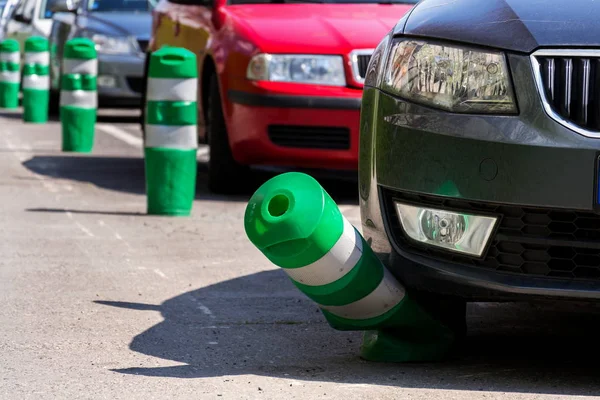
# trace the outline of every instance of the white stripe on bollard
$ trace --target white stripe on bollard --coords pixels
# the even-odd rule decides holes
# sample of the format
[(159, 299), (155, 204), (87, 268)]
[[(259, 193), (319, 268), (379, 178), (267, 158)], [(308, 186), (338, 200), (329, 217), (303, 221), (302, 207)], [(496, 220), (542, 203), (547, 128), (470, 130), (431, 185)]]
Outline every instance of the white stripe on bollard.
[(75, 106), (79, 108), (97, 108), (97, 91), (83, 91), (85, 90), (68, 91), (62, 90), (60, 93), (60, 106)]
[(198, 147), (197, 125), (172, 126), (147, 124), (145, 127), (145, 147), (156, 147), (187, 150), (194, 149)]
[(342, 216), (343, 220), (343, 231), (341, 236), (332, 248), (322, 257), (318, 260), (306, 266), (297, 268), (284, 268), (284, 270), (294, 281), (311, 286), (320, 286), (332, 283), (343, 277), (354, 268), (361, 258), (363, 251), (363, 244), (360, 235), (348, 220)]
[(24, 75), (23, 78), (23, 89), (49, 90), (50, 86), (50, 81), (48, 75)]
[(20, 56), (19, 52), (3, 53), (5, 52), (1, 53), (0, 54), (0, 62), (19, 63), (20, 63)]
[(3, 71), (1, 72), (0, 73), (0, 82), (16, 83), (20, 83), (20, 72), (18, 71)]
[(76, 59), (68, 59), (64, 58), (63, 61), (62, 70), (62, 74), (84, 74), (97, 75), (98, 72), (97, 59), (84, 60)]
[(25, 58), (25, 64), (32, 64), (49, 65), (50, 59), (50, 57), (49, 52), (26, 52), (25, 55), (24, 60)]
[(405, 290), (385, 267), (382, 281), (375, 290), (366, 296), (359, 300), (349, 304), (341, 306), (324, 306), (320, 305), (319, 307), (339, 317), (355, 320), (361, 320), (378, 317), (391, 309), (402, 301), (405, 295)]
[(184, 79), (162, 78), (148, 78), (147, 91), (147, 101), (187, 101), (192, 102), (197, 101), (197, 79), (195, 78)]

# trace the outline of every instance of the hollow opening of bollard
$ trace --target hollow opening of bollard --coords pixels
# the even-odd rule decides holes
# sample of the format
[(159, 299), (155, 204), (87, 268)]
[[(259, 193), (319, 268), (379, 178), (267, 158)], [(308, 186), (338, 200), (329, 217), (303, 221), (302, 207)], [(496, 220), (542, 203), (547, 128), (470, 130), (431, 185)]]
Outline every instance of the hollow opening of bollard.
[(268, 213), (273, 217), (277, 218), (283, 216), (289, 209), (290, 205), (290, 201), (288, 197), (284, 194), (276, 194), (269, 202), (267, 208)]
[(185, 57), (182, 56), (177, 54), (165, 54), (167, 55), (162, 55), (160, 58), (162, 63), (164, 64), (171, 65), (175, 65), (186, 61)]

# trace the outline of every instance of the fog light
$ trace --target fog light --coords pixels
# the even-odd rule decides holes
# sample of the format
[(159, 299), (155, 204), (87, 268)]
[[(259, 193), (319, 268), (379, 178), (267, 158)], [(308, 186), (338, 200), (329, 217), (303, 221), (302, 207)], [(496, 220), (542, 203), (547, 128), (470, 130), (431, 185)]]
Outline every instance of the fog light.
[(113, 88), (116, 87), (116, 79), (114, 76), (106, 75), (98, 75), (97, 80), (98, 86), (105, 87)]
[(482, 256), (498, 219), (493, 217), (468, 214), (396, 203), (399, 219), (406, 234), (412, 239), (425, 244), (475, 256)]

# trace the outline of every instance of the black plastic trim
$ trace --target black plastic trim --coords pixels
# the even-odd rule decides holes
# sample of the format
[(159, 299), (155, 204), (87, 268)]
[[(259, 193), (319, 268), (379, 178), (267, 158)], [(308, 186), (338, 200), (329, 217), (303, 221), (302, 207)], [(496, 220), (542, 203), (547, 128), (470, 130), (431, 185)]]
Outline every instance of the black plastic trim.
[(561, 298), (573, 300), (600, 300), (600, 293), (597, 282), (589, 281), (567, 281), (550, 277), (535, 277), (481, 269), (448, 261), (443, 261), (407, 252), (399, 247), (393, 237), (393, 232), (390, 226), (390, 216), (386, 211), (386, 200), (382, 188), (377, 187), (383, 218), (383, 227), (388, 241), (392, 248), (389, 261), (390, 271), (398, 277), (402, 283), (411, 288), (429, 291), (442, 294), (454, 295), (472, 301), (485, 301), (499, 299), (506, 301), (526, 300), (536, 298)]
[(276, 95), (272, 94), (255, 94), (241, 91), (229, 90), (228, 97), (232, 102), (249, 106), (284, 108), (310, 108), (333, 109), (354, 109), (359, 110), (361, 106), (361, 98), (347, 98), (331, 97), (309, 96)]

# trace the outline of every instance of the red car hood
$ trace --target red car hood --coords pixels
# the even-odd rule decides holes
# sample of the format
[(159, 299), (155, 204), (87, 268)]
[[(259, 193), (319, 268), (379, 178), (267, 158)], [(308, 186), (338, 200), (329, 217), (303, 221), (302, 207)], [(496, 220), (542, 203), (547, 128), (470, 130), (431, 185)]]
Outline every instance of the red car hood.
[(305, 4), (261, 4), (228, 6), (227, 10), (238, 29), (246, 31), (247, 39), (253, 42), (261, 51), (276, 53), (289, 53), (338, 54), (346, 53), (354, 49), (373, 49), (380, 41), (395, 25), (403, 15), (411, 9), (413, 5), (405, 4)]

